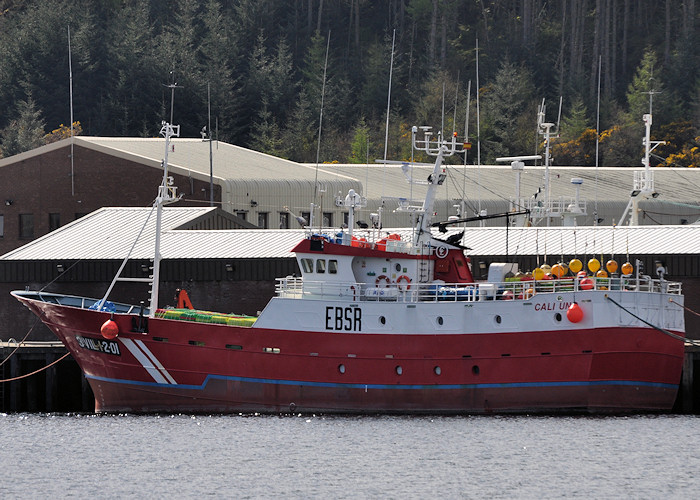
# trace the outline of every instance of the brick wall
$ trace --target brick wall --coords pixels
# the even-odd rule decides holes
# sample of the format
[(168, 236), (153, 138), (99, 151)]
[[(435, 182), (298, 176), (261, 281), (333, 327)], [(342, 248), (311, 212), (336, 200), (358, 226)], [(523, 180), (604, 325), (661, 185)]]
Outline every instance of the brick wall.
[[(85, 214), (106, 206), (133, 206), (142, 207), (151, 206), (162, 178), (162, 170), (123, 159), (82, 147), (74, 147), (73, 187), (71, 181), (70, 146), (1, 167), (4, 182), (0, 184), (0, 213), (4, 218), (4, 233), (0, 240), (0, 255), (19, 247), (49, 232), (49, 213), (60, 213), (60, 226), (75, 220), (77, 214)], [(201, 206), (209, 201), (209, 182), (193, 180), (185, 176), (173, 175), (178, 191), (184, 198), (174, 206)], [(33, 238), (20, 239), (20, 214), (33, 214)], [(220, 188), (215, 185), (215, 200), (220, 202)]]

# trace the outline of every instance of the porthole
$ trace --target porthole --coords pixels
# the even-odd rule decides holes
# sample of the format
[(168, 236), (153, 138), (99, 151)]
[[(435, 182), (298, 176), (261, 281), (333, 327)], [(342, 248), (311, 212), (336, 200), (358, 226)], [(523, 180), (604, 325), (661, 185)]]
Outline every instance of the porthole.
[(499, 324), (501, 323), (502, 319), (500, 315), (496, 315), (495, 318), (494, 317), (496, 323)]
[(395, 369), (397, 375), (402, 375), (402, 373), (403, 371), (401, 366), (399, 364)]
[(401, 270), (402, 268), (400, 263), (396, 263), (395, 266), (396, 273), (397, 272), (401, 272)]
[(385, 325), (386, 323), (386, 318), (384, 316), (380, 316), (379, 319), (380, 324)]
[(558, 322), (560, 322), (562, 320), (562, 316), (561, 313), (556, 313), (554, 316), (555, 320)]
[(441, 375), (441, 368), (440, 366), (436, 366), (435, 365), (434, 370), (435, 375)]
[(339, 373), (344, 374), (346, 372), (346, 368), (344, 364), (340, 364), (338, 367), (338, 369)]
[(480, 371), (479, 367), (478, 365), (474, 365), (472, 368), (472, 373), (475, 375), (479, 375)]
[(444, 322), (443, 317), (439, 316), (438, 316), (436, 320), (438, 325), (440, 325), (442, 326)]

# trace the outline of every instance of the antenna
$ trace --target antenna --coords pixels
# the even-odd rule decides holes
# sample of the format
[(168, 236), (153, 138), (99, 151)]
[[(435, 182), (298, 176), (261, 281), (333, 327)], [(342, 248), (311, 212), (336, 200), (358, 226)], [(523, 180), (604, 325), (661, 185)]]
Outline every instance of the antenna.
[[(395, 29), (393, 30), (392, 45), (391, 55), (390, 62), (390, 71), (388, 89), (387, 107), (386, 116), (385, 134), (384, 155), (383, 159), (386, 163), (387, 158), (388, 142), (389, 117), (390, 109), (391, 95), (391, 91), (393, 72), (394, 49), (395, 47)], [(382, 198), (384, 195), (384, 189), (386, 173), (386, 166), (384, 166), (383, 169), (382, 194)]]
[(213, 207), (214, 205), (213, 175), (213, 162), (212, 143), (211, 118), (210, 84), (208, 81), (207, 85), (208, 107), (208, 126), (207, 130), (208, 134), (209, 149), (210, 171), (210, 206)]
[(72, 65), (72, 61), (70, 35), (70, 28), (68, 25), (68, 42), (69, 60), (70, 106), (70, 115), (71, 151), (70, 155), (71, 161), (71, 195), (75, 196), (74, 181), (74, 141), (73, 124), (74, 120), (73, 113), (73, 86)]
[(314, 192), (313, 201), (310, 208), (309, 223), (309, 228), (313, 227), (314, 211), (318, 190), (318, 174), (320, 150), (322, 126), (323, 111), (325, 94), (326, 77), (330, 38), (330, 29), (328, 33), (323, 75), (322, 86), (321, 103), (319, 121), (316, 161), (316, 169), (314, 187)]

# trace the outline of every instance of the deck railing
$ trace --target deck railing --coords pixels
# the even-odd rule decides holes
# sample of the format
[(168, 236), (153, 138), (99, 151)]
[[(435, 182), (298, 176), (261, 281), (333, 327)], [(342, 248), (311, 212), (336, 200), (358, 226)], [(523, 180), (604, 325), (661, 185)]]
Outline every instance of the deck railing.
[(681, 283), (655, 279), (648, 276), (641, 276), (637, 279), (633, 277), (591, 278), (581, 279), (571, 278), (567, 279), (532, 281), (508, 281), (499, 283), (481, 282), (468, 284), (460, 283), (393, 283), (380, 287), (368, 284), (348, 282), (307, 281), (299, 277), (278, 278), (276, 286), (277, 296), (287, 298), (319, 300), (363, 301), (432, 302), (454, 301), (467, 302), (490, 300), (530, 300), (537, 294), (549, 293), (604, 291), (637, 291), (651, 293), (681, 294)]

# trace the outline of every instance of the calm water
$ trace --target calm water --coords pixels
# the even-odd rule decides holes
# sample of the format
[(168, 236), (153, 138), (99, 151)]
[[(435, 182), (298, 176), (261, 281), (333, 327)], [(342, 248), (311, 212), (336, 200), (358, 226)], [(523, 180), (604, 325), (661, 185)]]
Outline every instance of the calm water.
[(593, 498), (697, 498), (700, 493), (700, 418), (687, 416), (581, 417), (436, 417), (220, 416), (125, 416), (0, 414), (0, 498), (118, 498), (122, 497), (185, 498), (204, 496), (218, 498)]

